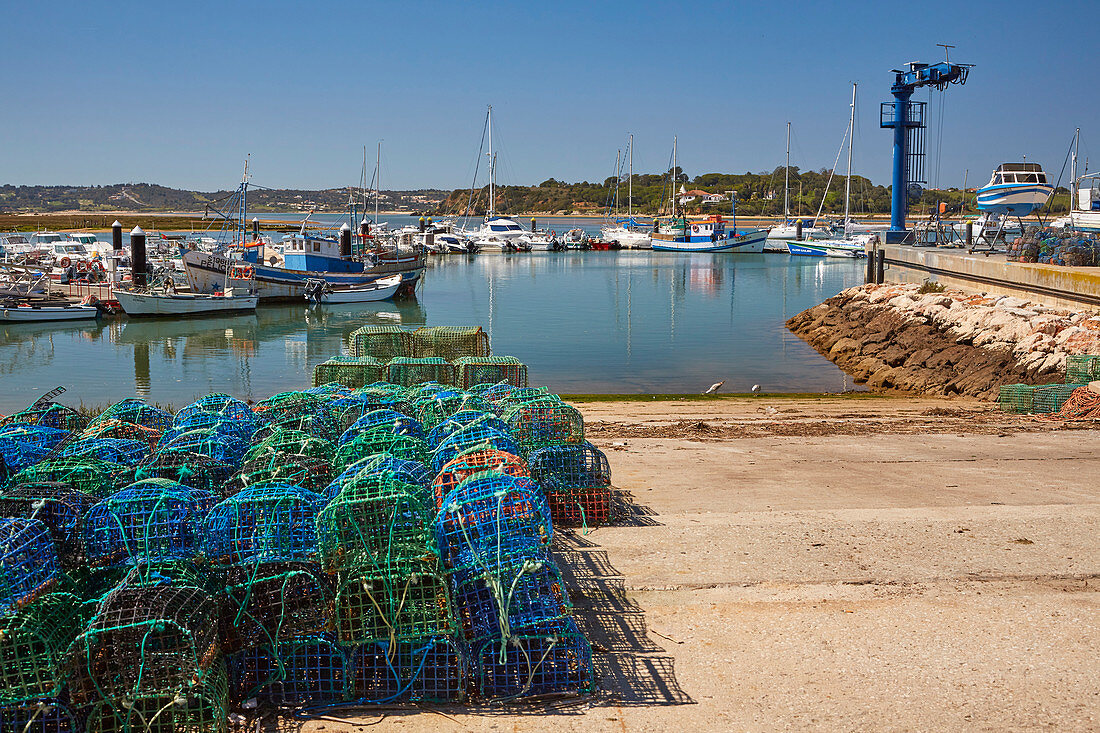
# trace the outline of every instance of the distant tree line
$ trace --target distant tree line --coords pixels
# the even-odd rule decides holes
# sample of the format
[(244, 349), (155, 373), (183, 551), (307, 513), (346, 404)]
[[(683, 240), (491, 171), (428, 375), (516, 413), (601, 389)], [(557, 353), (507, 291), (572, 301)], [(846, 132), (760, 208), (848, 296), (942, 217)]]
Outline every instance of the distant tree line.
[[(749, 216), (782, 216), (784, 212), (784, 166), (769, 172), (736, 174), (708, 173), (691, 178), (678, 168), (671, 188), (672, 170), (659, 174), (634, 174), (633, 179), (633, 210), (638, 215), (668, 214), (671, 191), (698, 189), (726, 196), (722, 202), (707, 203), (697, 200), (677, 208), (690, 214), (727, 213), (730, 209), (730, 192), (737, 191), (737, 213)], [(546, 214), (584, 214), (608, 212), (614, 210), (616, 178), (611, 177), (601, 182), (567, 183), (550, 178), (535, 186), (496, 186), (496, 212), (503, 214), (541, 213)], [(838, 215), (844, 212), (845, 179), (842, 172), (834, 173), (830, 184), (830, 170), (804, 171), (791, 165), (789, 177), (789, 208), (791, 216), (813, 217), (821, 206), (824, 215)], [(853, 175), (851, 183), (851, 210), (854, 215), (889, 214), (891, 205), (891, 188), (874, 184), (863, 176)], [(975, 195), (958, 189), (925, 190), (919, 200), (910, 204), (910, 216), (919, 217), (937, 209), (942, 201), (952, 213), (974, 213)], [(488, 205), (488, 190), (486, 186), (472, 192), (468, 189), (458, 189), (450, 193), (434, 213), (442, 215), (484, 215)], [(1051, 203), (1051, 212), (1066, 212), (1069, 202), (1068, 190), (1059, 188)], [(625, 176), (618, 183), (618, 211), (625, 213), (628, 207), (628, 182)]]

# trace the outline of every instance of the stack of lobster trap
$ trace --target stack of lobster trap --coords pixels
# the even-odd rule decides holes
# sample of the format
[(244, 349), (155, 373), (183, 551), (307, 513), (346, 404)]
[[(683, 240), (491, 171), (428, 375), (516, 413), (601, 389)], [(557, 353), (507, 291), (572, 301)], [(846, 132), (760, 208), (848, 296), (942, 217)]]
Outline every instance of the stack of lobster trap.
[[(590, 646), (578, 627), (551, 544), (557, 527), (599, 526), (611, 517), (610, 473), (605, 455), (585, 440), (580, 412), (547, 391), (526, 387), (526, 368), (507, 359), (505, 379), (475, 384), (374, 382), (356, 388), (333, 382), (279, 394), (252, 405), (225, 395), (209, 395), (174, 414), (133, 399), (114, 405), (93, 420), (56, 403), (40, 404), (0, 420), (0, 731), (218, 731), (233, 711), (287, 709), (307, 713), (355, 704), (490, 702), (587, 693), (595, 687)], [(480, 329), (433, 331), (435, 341), (402, 331), (356, 332), (357, 348), (395, 359), (438, 359), (462, 369), (465, 359), (489, 360)]]

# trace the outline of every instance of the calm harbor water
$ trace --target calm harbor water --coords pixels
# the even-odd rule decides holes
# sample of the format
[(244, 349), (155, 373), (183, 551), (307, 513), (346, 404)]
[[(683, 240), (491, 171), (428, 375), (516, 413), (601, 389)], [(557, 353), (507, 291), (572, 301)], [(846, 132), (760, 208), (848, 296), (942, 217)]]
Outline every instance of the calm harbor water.
[(433, 259), (415, 301), (377, 303), (309, 309), (303, 304), (262, 306), (255, 315), (193, 320), (112, 320), (83, 324), (0, 324), (0, 412), (13, 412), (59, 384), (69, 388), (62, 402), (101, 405), (134, 395), (177, 407), (215, 390), (258, 400), (280, 391), (308, 387), (313, 366), (339, 353), (350, 332), (365, 324), (438, 325), (480, 324), (490, 333), (494, 353), (515, 355), (529, 365), (532, 382), (560, 392), (665, 393), (701, 392), (714, 382), (726, 380), (724, 392), (744, 392), (758, 383), (764, 391), (842, 391), (853, 386), (844, 374), (785, 329), (785, 319), (862, 280), (863, 263), (845, 260), (822, 261), (778, 255), (681, 254), (634, 252), (541, 253)]

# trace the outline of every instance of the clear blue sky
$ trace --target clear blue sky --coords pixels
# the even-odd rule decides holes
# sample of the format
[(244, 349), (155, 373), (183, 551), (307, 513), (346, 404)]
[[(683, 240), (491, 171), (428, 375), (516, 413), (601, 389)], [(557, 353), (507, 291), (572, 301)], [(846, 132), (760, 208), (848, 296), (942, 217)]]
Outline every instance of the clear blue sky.
[[(324, 188), (357, 183), (363, 147), (383, 142), (384, 188), (469, 186), (486, 105), (493, 103), (502, 183), (531, 184), (545, 179), (601, 181), (613, 171), (615, 152), (635, 133), (635, 172), (666, 171), (673, 135), (679, 135), (680, 163), (688, 174), (770, 170), (783, 162), (785, 121), (793, 122), (792, 165), (815, 169), (832, 165), (846, 124), (851, 81), (860, 82), (855, 168), (878, 183), (889, 184), (890, 134), (878, 128), (878, 104), (889, 99), (890, 69), (910, 60), (942, 61), (941, 43), (955, 44), (951, 60), (976, 64), (966, 87), (951, 87), (946, 97), (939, 175), (942, 187), (987, 180), (993, 166), (1026, 155), (1057, 175), (1074, 128), (1082, 127), (1082, 152), (1100, 149), (1100, 94), (1095, 93), (1100, 54), (1094, 42), (1073, 43), (1100, 25), (1100, 2), (856, 2), (459, 2), (65, 2), (5, 2), (2, 82), (5, 111), (0, 122), (0, 184), (102, 184), (132, 181), (208, 190), (235, 186), (245, 154), (252, 153), (253, 183), (274, 187)], [(934, 134), (929, 162), (930, 183), (935, 184)]]

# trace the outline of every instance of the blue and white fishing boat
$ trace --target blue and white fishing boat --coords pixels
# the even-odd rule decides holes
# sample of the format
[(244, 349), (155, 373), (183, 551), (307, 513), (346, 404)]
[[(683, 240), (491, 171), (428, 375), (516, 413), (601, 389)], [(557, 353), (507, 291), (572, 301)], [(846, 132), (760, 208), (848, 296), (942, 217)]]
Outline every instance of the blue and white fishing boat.
[(303, 300), (309, 280), (321, 280), (338, 289), (369, 286), (379, 279), (399, 275), (402, 279), (396, 295), (411, 294), (425, 267), (423, 258), (416, 252), (402, 253), (396, 246), (383, 247), (364, 221), (359, 235), (353, 236), (350, 225), (344, 224), (338, 237), (306, 232), (307, 216), (298, 233), (284, 239), (282, 264), (273, 258), (266, 263), (262, 259), (264, 244), (259, 238), (256, 223), (249, 242), (245, 226), (245, 199), (248, 185), (247, 170), (236, 197), (238, 211), (231, 234), (233, 241), (221, 251), (211, 252), (188, 249), (181, 245), (181, 258), (192, 293), (212, 294), (240, 289), (251, 292), (261, 300)]
[(1047, 203), (1054, 190), (1041, 166), (1036, 163), (1003, 163), (995, 170), (988, 185), (977, 190), (977, 209), (988, 212), (1019, 217), (1027, 216)]
[[(654, 229), (650, 235), (651, 247), (654, 251), (762, 253), (768, 233), (767, 229), (736, 231), (736, 218), (735, 209), (731, 216), (731, 224), (728, 230), (722, 216), (713, 215), (704, 220), (689, 221), (686, 216), (677, 214), (675, 186), (671, 186), (672, 215), (665, 219), (654, 219)], [(674, 137), (672, 172), (677, 171), (677, 145)], [(736, 206), (736, 193), (732, 205)]]

